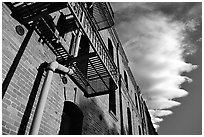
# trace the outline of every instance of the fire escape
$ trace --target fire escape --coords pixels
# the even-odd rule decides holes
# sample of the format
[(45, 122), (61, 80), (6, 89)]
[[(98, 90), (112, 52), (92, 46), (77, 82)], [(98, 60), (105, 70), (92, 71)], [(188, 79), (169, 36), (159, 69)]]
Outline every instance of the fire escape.
[[(85, 97), (91, 97), (105, 94), (109, 93), (117, 88), (118, 75), (117, 74), (117, 68), (106, 47), (105, 43), (100, 35), (99, 31), (106, 29), (110, 27), (114, 24), (112, 11), (109, 3), (102, 2), (98, 3), (88, 3), (66, 2), (22, 2), (24, 3), (16, 2), (10, 2), (5, 4), (11, 9), (12, 13), (12, 17), (28, 28), (33, 27), (36, 32), (40, 37), (48, 46), (53, 52), (56, 55), (58, 63), (59, 63), (65, 66), (72, 66), (74, 73), (69, 76), (75, 83), (84, 93)], [(83, 52), (79, 50), (79, 53), (75, 56), (70, 55), (68, 50), (67, 45), (64, 44), (62, 36), (67, 33), (71, 31), (77, 31), (82, 33), (82, 39), (87, 43), (87, 47), (82, 44), (82, 47), (84, 47)], [(66, 8), (72, 13), (65, 15), (61, 14), (57, 23), (63, 25), (63, 29), (53, 23), (53, 19), (50, 15), (51, 13), (59, 11)], [(58, 21), (61, 20), (62, 22)]]

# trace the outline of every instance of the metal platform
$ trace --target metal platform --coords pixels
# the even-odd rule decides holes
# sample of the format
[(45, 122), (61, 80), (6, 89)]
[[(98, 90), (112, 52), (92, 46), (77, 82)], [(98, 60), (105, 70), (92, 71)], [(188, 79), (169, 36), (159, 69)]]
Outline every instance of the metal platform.
[[(109, 93), (117, 88), (117, 83), (118, 79), (117, 74), (117, 68), (114, 62), (110, 56), (108, 51), (98, 31), (98, 27), (94, 23), (87, 10), (82, 3), (70, 2), (72, 3), (59, 2), (51, 3), (53, 2), (48, 2), (39, 3), (41, 2), (33, 3), (30, 2), (24, 3), (13, 2), (15, 3), (5, 3), (10, 8), (12, 12), (12, 16), (21, 23), (28, 27), (35, 27), (35, 30), (43, 41), (49, 46), (52, 51), (56, 54), (58, 62), (66, 66), (73, 66), (74, 74), (69, 76), (83, 92), (86, 97), (91, 97), (105, 94)], [(61, 42), (57, 41), (60, 37), (57, 28), (53, 23), (49, 16), (49, 14), (64, 8), (68, 8), (71, 12), (77, 24), (78, 28), (82, 31), (83, 35), (87, 38), (91, 47), (93, 51), (86, 55), (78, 57), (73, 58), (68, 52), (66, 47)], [(77, 63), (79, 63), (85, 58), (87, 59), (86, 75), (81, 68), (78, 67)], [(85, 15), (83, 21), (81, 19), (83, 14)], [(69, 25), (68, 23), (63, 25)]]
[[(112, 27), (114, 25), (113, 12), (111, 7), (109, 3), (101, 2), (94, 2), (93, 5), (93, 16), (95, 20), (98, 27), (99, 32), (101, 30), (102, 30)], [(104, 14), (101, 14), (102, 13)]]

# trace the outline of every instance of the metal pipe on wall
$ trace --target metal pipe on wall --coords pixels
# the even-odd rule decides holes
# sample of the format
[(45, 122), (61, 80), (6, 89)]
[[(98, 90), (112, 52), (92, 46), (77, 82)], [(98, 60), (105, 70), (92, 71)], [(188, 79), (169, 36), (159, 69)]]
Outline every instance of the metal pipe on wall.
[(70, 74), (72, 73), (71, 68), (68, 68), (62, 65), (55, 61), (53, 62), (48, 65), (48, 69), (45, 80), (43, 84), (42, 89), (40, 94), (38, 103), (36, 107), (36, 109), (33, 120), (31, 127), (30, 132), (29, 134), (33, 135), (37, 135), (39, 131), (42, 118), (43, 114), (43, 113), (47, 99), (47, 98), (51, 84), (53, 75), (55, 71), (55, 70), (59, 70), (65, 73)]

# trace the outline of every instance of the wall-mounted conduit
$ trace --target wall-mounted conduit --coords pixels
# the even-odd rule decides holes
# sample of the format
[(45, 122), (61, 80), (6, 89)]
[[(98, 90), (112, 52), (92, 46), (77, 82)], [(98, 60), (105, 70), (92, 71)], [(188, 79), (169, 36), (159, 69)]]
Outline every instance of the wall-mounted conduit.
[(37, 135), (39, 130), (43, 114), (43, 112), (47, 99), (47, 98), (51, 84), (53, 75), (56, 70), (59, 71), (60, 71), (64, 73), (69, 75), (73, 73), (71, 68), (69, 66), (68, 68), (62, 65), (55, 61), (53, 62), (48, 65), (48, 69), (45, 80), (43, 84), (42, 89), (40, 94), (39, 99), (34, 116), (30, 131), (29, 135), (30, 134), (33, 135)]

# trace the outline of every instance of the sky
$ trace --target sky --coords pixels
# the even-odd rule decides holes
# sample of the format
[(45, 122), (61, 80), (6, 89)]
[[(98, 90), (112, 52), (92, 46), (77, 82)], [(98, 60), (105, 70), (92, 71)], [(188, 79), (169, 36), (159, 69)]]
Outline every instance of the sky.
[(157, 130), (159, 134), (166, 135), (196, 135), (202, 134), (202, 3), (186, 2), (149, 2), (145, 3), (137, 2), (131, 2), (127, 3), (121, 2), (115, 3), (111, 3), (114, 12), (115, 26), (120, 39), (129, 61), (129, 65), (140, 88), (143, 96), (147, 104), (152, 120), (154, 126)]

